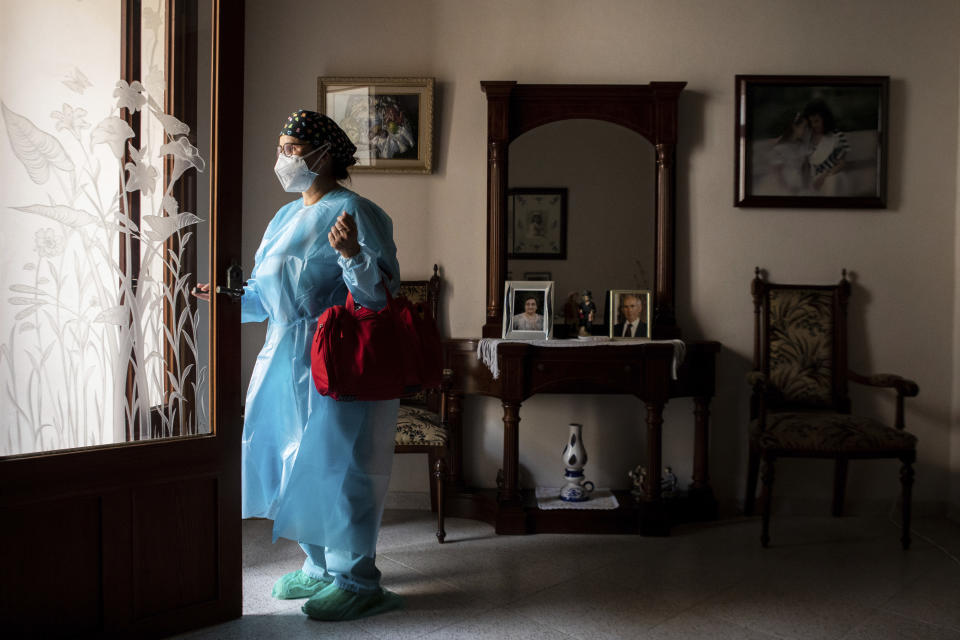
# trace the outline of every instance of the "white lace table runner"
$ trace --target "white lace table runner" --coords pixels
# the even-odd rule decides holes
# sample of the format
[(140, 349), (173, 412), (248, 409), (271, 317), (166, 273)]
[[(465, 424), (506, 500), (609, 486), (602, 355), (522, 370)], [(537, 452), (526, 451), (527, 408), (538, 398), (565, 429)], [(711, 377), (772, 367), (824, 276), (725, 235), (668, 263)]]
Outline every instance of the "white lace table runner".
[(672, 344), (674, 348), (674, 355), (672, 369), (672, 378), (677, 379), (677, 371), (685, 356), (685, 343), (681, 340), (652, 340), (644, 338), (626, 339), (615, 339), (600, 337), (586, 339), (566, 340), (511, 340), (484, 338), (479, 341), (477, 352), (477, 358), (482, 361), (491, 372), (494, 379), (499, 379), (499, 365), (497, 355), (498, 344), (505, 342), (524, 343), (544, 347), (575, 348), (601, 346), (613, 347), (613, 348), (641, 343), (659, 343)]
[(535, 493), (539, 509), (546, 510), (568, 509), (577, 510), (615, 510), (620, 505), (610, 489), (598, 488), (591, 493), (588, 500), (581, 502), (569, 502), (559, 499), (560, 488), (537, 487)]

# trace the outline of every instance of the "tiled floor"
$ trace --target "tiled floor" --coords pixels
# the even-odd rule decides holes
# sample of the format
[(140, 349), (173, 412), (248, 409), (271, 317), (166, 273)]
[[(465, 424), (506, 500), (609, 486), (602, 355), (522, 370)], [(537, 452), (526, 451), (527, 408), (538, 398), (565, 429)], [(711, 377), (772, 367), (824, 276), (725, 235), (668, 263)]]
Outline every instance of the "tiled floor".
[(406, 609), (347, 623), (312, 622), (300, 612), (301, 601), (276, 601), (268, 595), (277, 576), (300, 567), (303, 555), (295, 544), (282, 540), (271, 546), (269, 521), (244, 522), (244, 618), (183, 636), (190, 639), (239, 638), (448, 639), (676, 639), (680, 638), (741, 639), (960, 639), (960, 526), (945, 519), (918, 519), (912, 550), (901, 552), (897, 526), (885, 518), (774, 517), (771, 548), (760, 548), (758, 519), (735, 519), (675, 528), (671, 537), (553, 535), (496, 536), (489, 525), (461, 519), (447, 519), (448, 544), (435, 543), (431, 513), (419, 511), (387, 511), (378, 548), (384, 586), (404, 596)]

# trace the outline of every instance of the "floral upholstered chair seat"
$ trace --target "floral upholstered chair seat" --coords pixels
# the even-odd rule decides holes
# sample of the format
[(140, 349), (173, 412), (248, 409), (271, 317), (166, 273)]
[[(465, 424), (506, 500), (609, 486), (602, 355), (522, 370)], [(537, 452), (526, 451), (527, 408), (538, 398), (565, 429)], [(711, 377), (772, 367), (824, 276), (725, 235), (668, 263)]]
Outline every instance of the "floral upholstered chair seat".
[(442, 424), (440, 415), (424, 407), (411, 406), (402, 404), (399, 410), (395, 445), (409, 445), (446, 446), (448, 439), (447, 429)]
[(916, 449), (917, 438), (913, 434), (892, 428), (867, 417), (825, 412), (787, 412), (767, 414), (765, 427), (761, 432), (758, 420), (752, 420), (750, 434), (762, 450), (783, 450), (830, 453), (834, 452), (863, 453)]

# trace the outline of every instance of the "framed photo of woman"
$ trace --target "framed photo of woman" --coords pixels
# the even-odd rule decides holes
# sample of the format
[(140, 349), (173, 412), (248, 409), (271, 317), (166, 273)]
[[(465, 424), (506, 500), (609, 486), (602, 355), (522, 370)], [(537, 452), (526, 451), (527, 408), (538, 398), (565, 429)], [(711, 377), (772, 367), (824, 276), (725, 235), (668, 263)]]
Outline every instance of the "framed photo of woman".
[(736, 79), (735, 172), (735, 207), (756, 207), (885, 208), (888, 143), (889, 78), (885, 76), (765, 76), (737, 75)]
[(552, 319), (554, 311), (554, 281), (506, 281), (505, 286), (503, 328), (502, 337), (506, 339), (535, 340), (549, 339), (552, 335)]
[(616, 339), (651, 338), (651, 292), (647, 290), (611, 290), (609, 294), (608, 307), (610, 311), (609, 318), (609, 337)]

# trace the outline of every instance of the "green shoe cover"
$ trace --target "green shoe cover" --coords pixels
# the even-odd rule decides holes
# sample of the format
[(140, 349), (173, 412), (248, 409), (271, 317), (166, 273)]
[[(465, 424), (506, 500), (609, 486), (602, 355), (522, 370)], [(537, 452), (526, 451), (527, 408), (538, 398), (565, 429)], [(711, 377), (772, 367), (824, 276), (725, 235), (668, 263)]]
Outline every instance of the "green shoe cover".
[(395, 593), (382, 589), (378, 592), (363, 594), (339, 588), (335, 584), (331, 584), (309, 599), (302, 607), (302, 611), (312, 619), (328, 621), (339, 621), (352, 620), (387, 612), (404, 606), (403, 598)]
[(331, 584), (331, 582), (310, 577), (301, 570), (297, 570), (281, 577), (274, 585), (272, 591), (272, 597), (279, 599), (293, 599), (308, 598), (316, 594), (325, 587)]

